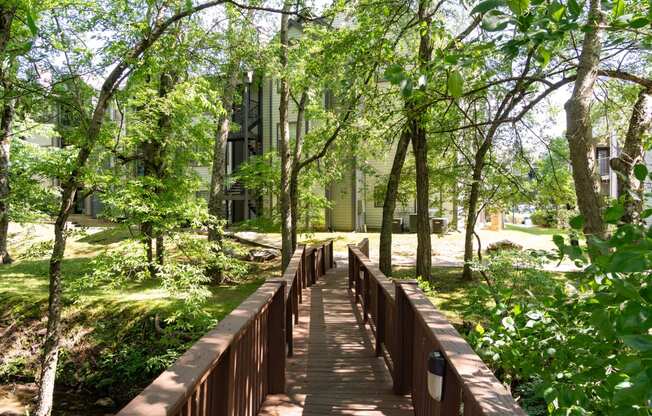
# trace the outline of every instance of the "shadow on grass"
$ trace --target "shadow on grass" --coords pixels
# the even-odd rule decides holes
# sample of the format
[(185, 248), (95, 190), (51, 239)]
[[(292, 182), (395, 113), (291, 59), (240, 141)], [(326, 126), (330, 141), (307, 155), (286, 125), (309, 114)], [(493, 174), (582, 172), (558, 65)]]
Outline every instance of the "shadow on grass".
[[(458, 267), (433, 267), (430, 285), (433, 290), (427, 294), (429, 298), (437, 308), (441, 312), (456, 326), (461, 325), (466, 318), (465, 313), (468, 309), (470, 305), (470, 293), (477, 284), (477, 280), (480, 276), (474, 276), (474, 280), (468, 281), (462, 280), (462, 273), (463, 269)], [(400, 279), (413, 279), (415, 271), (414, 267), (399, 267), (394, 270), (392, 277)]]

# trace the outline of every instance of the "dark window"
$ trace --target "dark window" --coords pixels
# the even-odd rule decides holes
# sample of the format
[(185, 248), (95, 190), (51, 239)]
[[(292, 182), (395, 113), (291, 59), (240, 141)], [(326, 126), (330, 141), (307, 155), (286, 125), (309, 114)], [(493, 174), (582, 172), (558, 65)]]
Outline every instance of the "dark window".
[(596, 151), (596, 155), (598, 166), (600, 176), (608, 176), (610, 172), (609, 161), (610, 157), (610, 153), (609, 148), (598, 148)]

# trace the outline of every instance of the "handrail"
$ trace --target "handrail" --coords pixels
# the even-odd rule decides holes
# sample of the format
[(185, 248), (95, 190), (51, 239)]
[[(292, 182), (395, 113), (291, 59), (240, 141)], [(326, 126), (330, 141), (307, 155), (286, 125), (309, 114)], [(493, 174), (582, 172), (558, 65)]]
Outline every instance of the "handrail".
[[(457, 331), (435, 307), (419, 288), (416, 281), (390, 280), (373, 264), (361, 249), (369, 246), (367, 240), (358, 245), (349, 245), (349, 287), (356, 303), (361, 303), (364, 320), (369, 323), (376, 339), (376, 354), (384, 357), (393, 379), (395, 394), (411, 394), (416, 414), (458, 415), (462, 406), (465, 415), (526, 415), (510, 394)], [(446, 362), (442, 402), (438, 402), (431, 398), (427, 389), (427, 356), (434, 351), (441, 352)]]
[[(210, 416), (218, 415), (241, 416), (252, 416), (257, 414), (267, 395), (285, 392), (285, 378), (286, 354), (292, 356), (293, 338), (292, 334), (293, 320), (297, 323), (302, 290), (312, 284), (308, 279), (308, 271), (313, 270), (313, 282), (333, 267), (333, 242), (329, 241), (319, 246), (310, 248), (311, 258), (306, 257), (306, 246), (298, 246), (281, 279), (269, 279), (225, 318), (212, 330), (201, 338), (170, 367), (166, 370), (119, 412), (117, 416)], [(324, 253), (330, 253), (330, 260), (326, 262)]]

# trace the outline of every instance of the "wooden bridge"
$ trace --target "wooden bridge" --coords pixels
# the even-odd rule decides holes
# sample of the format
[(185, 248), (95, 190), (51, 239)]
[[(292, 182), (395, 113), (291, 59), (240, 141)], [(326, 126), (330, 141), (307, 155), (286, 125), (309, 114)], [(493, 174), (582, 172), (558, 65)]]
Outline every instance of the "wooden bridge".
[[(192, 347), (138, 396), (119, 412), (117, 416), (176, 416), (331, 415), (526, 415), (507, 391), (448, 321), (434, 307), (413, 281), (388, 279), (368, 258), (368, 240), (363, 240), (360, 245), (349, 245), (348, 268), (343, 260), (335, 267), (332, 242), (313, 248), (299, 247), (281, 279), (269, 280)], [(434, 400), (428, 392), (428, 356), (434, 351), (440, 352), (446, 361), (441, 401)]]

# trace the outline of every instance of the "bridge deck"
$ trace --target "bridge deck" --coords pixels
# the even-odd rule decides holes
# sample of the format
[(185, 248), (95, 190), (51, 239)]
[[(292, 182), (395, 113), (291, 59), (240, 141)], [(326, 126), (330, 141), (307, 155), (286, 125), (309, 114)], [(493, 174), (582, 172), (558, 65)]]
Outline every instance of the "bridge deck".
[(382, 358), (375, 357), (372, 340), (368, 329), (363, 325), (361, 316), (353, 303), (347, 287), (347, 263), (340, 260), (336, 269), (332, 269), (313, 286), (303, 292), (303, 303), (300, 307), (300, 322), (295, 328), (294, 356), (288, 359), (286, 374), (287, 380), (287, 394), (269, 396), (261, 409), (260, 416), (298, 415), (330, 415), (335, 414), (379, 416), (384, 415), (414, 415), (410, 398), (393, 394), (391, 377)]

